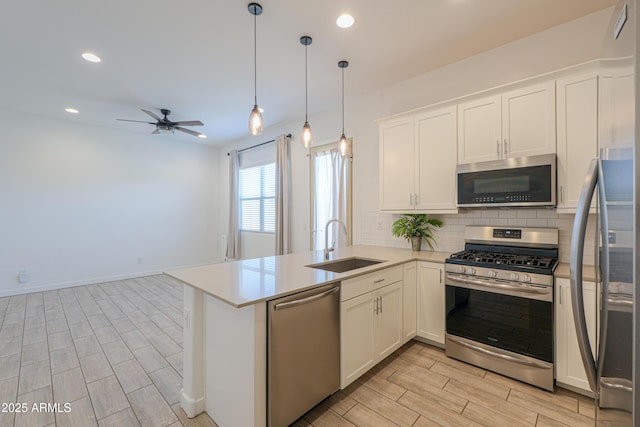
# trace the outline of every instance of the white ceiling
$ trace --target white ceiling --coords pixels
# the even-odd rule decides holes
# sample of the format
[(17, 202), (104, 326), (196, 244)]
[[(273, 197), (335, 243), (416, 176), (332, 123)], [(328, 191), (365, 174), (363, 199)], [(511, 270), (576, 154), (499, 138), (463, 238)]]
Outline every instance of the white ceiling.
[[(246, 11), (249, 1), (225, 0), (64, 0), (50, 1), (12, 0), (4, 3), (0, 17), (0, 73), (2, 89), (0, 108), (148, 134), (154, 129), (146, 124), (119, 122), (115, 118), (148, 119), (139, 109), (173, 109), (172, 120), (202, 120), (206, 126), (194, 129), (209, 135), (206, 143), (216, 145), (247, 136), (247, 118), (253, 104), (253, 17)], [(351, 63), (344, 73), (349, 97), (380, 88), (611, 6), (615, 0), (263, 0), (264, 14), (257, 18), (258, 50), (258, 103), (264, 110), (265, 126), (304, 119), (304, 48), (298, 40), (304, 34), (314, 37), (309, 49), (309, 117), (311, 123), (313, 113), (340, 106), (340, 71), (336, 62), (344, 58)], [(351, 29), (338, 29), (334, 20), (343, 12), (350, 12), (357, 20)], [(101, 64), (86, 63), (79, 54), (90, 50), (102, 56)], [(176, 133), (175, 137), (185, 141), (202, 142), (192, 136)], [(80, 109), (78, 116), (64, 113), (65, 106)]]

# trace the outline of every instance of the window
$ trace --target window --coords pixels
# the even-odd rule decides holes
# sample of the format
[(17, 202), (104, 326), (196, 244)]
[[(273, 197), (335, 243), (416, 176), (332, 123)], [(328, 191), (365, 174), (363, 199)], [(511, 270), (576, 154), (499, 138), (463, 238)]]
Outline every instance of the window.
[(268, 232), (275, 233), (275, 162), (261, 165), (239, 169), (239, 178), (240, 230), (245, 231)]
[(311, 210), (311, 234), (310, 245), (312, 250), (323, 249), (325, 244), (324, 239), (324, 234), (327, 221), (334, 218), (338, 219), (346, 225), (349, 235), (344, 236), (339, 226), (335, 225), (331, 227), (329, 246), (335, 241), (337, 246), (343, 246), (351, 244), (352, 240), (351, 201), (351, 156), (341, 157), (338, 147), (338, 143), (314, 147), (310, 150)]

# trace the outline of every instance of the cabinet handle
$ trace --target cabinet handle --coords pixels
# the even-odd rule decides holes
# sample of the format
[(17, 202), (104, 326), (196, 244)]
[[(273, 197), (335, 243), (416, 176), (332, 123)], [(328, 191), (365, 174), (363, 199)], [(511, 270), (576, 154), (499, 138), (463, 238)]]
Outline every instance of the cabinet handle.
[(563, 186), (560, 186), (560, 202), (562, 203), (564, 202), (563, 191)]
[(508, 151), (508, 143), (506, 137), (504, 140), (504, 155), (506, 158)]
[(382, 297), (383, 296), (379, 297), (380, 303), (380, 313), (383, 313), (383, 306), (382, 301), (383, 303)]
[(496, 140), (497, 155), (500, 156), (500, 144), (499, 140)]
[(381, 279), (377, 279), (372, 282), (375, 284), (380, 283), (384, 281), (386, 279), (384, 278), (379, 278)]
[(418, 202), (418, 194), (416, 193), (414, 193), (414, 207), (417, 206)]
[(374, 314), (378, 315), (378, 298), (376, 298), (375, 301)]
[(439, 271), (440, 278), (439, 279), (439, 283), (442, 283), (442, 278), (443, 272), (441, 268)]
[(562, 300), (563, 288), (561, 287), (559, 287), (559, 304), (562, 305)]
[(413, 206), (413, 193), (410, 193), (410, 206)]

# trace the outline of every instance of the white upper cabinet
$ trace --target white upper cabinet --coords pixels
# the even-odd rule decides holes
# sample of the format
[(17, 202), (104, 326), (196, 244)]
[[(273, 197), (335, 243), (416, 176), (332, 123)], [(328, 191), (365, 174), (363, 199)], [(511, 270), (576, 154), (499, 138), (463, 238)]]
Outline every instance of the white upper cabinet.
[(542, 154), (556, 153), (555, 124), (555, 86), (553, 80), (544, 83), (517, 89), (497, 95), (459, 104), (458, 137), (458, 163), (469, 163)]
[[(559, 213), (575, 213), (587, 169), (590, 163), (597, 155), (598, 123), (598, 75), (594, 72), (570, 77), (557, 80), (557, 159), (558, 199), (557, 207)], [(592, 209), (596, 206), (593, 200)]]
[(413, 208), (414, 193), (414, 125), (413, 116), (382, 122), (379, 127), (380, 161), (379, 171), (380, 175), (380, 205), (382, 210), (405, 210)]
[(501, 96), (493, 96), (458, 104), (458, 163), (468, 163), (500, 159), (501, 154)]
[(379, 123), (380, 132), (380, 210), (402, 212), (453, 213), (457, 212), (455, 199), (456, 191), (455, 173), (456, 157), (456, 106), (452, 106), (445, 108), (433, 109)]
[(457, 162), (456, 147), (456, 106), (435, 110), (419, 114), (414, 117), (415, 125), (416, 150), (415, 161), (415, 191), (414, 208), (423, 211), (450, 211), (456, 209), (456, 187), (455, 166)]

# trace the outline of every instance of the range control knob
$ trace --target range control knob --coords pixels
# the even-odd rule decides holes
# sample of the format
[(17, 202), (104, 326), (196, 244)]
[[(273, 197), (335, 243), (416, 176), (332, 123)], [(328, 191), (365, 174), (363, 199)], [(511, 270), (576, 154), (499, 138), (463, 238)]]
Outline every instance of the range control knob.
[(497, 273), (495, 271), (491, 270), (489, 271), (488, 272), (488, 276), (493, 278), (496, 277)]
[(468, 271), (467, 269), (468, 274), (475, 275), (476, 273), (476, 272), (475, 268), (471, 268), (473, 267), (469, 268), (468, 267)]
[(464, 274), (465, 272), (466, 274), (466, 268), (461, 266), (459, 268), (459, 272)]
[(531, 282), (532, 279), (530, 275), (526, 274), (524, 274), (521, 279), (524, 282)]
[(513, 280), (517, 280), (519, 279), (519, 275), (516, 273), (511, 273), (510, 275), (510, 279)]

